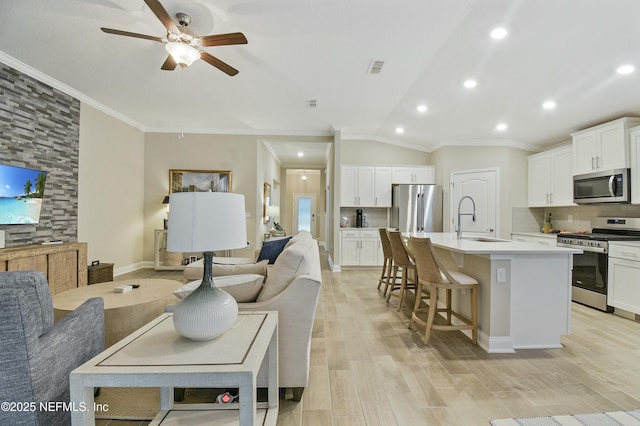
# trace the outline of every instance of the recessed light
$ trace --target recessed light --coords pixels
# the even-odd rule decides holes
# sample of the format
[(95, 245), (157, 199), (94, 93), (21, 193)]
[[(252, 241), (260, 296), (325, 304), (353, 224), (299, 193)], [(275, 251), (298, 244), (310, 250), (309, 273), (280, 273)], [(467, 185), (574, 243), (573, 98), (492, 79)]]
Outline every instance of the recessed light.
[(302, 152), (298, 152), (297, 156), (299, 157), (303, 157), (304, 155), (304, 153)]
[(404, 128), (400, 127), (397, 127), (395, 130), (395, 131), (397, 134), (401, 134), (404, 133)]
[(497, 40), (502, 39), (507, 36), (507, 30), (504, 28), (499, 27), (501, 28), (496, 28), (492, 30), (490, 34), (492, 38)]
[(508, 127), (508, 125), (504, 123), (500, 123), (496, 125), (495, 129), (498, 131), (505, 131)]
[(556, 107), (556, 103), (554, 101), (550, 100), (546, 101), (542, 104), (543, 108), (548, 109), (553, 109)]
[(422, 105), (418, 105), (416, 109), (418, 110), (416, 111), (423, 113), (427, 111), (428, 109), (429, 108), (425, 105), (421, 104)]
[(463, 85), (465, 86), (463, 87), (470, 88), (468, 89), (474, 88), (477, 86), (477, 82), (475, 80), (469, 79), (465, 81), (464, 81)]
[(622, 65), (617, 68), (617, 73), (622, 75), (629, 74), (635, 71), (635, 67), (631, 65)]

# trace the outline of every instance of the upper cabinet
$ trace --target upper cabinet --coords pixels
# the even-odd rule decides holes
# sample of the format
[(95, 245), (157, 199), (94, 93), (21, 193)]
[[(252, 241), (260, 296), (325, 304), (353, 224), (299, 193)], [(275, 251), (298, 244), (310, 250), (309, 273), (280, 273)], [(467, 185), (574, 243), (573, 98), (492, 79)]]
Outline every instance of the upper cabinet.
[(629, 127), (634, 124), (640, 123), (640, 118), (628, 117), (616, 120), (571, 134), (573, 141), (573, 175), (579, 175), (603, 170), (610, 170), (630, 167), (629, 142)]
[(640, 204), (640, 126), (631, 129), (630, 134), (630, 143), (631, 157), (630, 161), (631, 173), (631, 200), (632, 204)]
[(341, 206), (346, 207), (391, 207), (391, 168), (384, 166), (367, 166), (345, 165), (341, 167)]
[(392, 167), (391, 178), (393, 184), (435, 184), (435, 167), (431, 166), (396, 166)]
[(567, 206), (574, 205), (573, 201), (572, 170), (572, 159), (573, 151), (571, 146), (568, 146), (532, 155), (528, 157), (528, 207)]

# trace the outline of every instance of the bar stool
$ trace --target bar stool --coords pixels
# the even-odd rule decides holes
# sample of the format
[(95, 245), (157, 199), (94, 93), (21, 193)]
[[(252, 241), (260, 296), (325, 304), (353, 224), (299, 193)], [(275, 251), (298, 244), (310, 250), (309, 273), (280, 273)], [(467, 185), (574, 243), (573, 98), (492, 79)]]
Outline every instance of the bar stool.
[[(398, 297), (397, 311), (401, 311), (400, 310), (406, 289), (416, 289), (416, 282), (409, 279), (409, 271), (414, 271), (414, 277), (416, 270), (416, 265), (408, 252), (400, 232), (398, 231), (387, 230), (387, 234), (392, 251), (393, 260), (392, 273), (388, 283), (389, 291), (387, 292), (386, 301), (389, 303), (391, 296)], [(401, 273), (399, 285), (398, 283), (398, 273)]]
[(380, 239), (383, 251), (383, 255), (384, 259), (378, 285), (378, 291), (384, 283), (384, 287), (382, 295), (385, 296), (388, 288), (390, 284), (390, 280), (392, 275), (393, 261), (393, 256), (391, 247), (386, 228), (383, 227), (379, 228)]
[[(456, 271), (448, 271), (441, 263), (436, 255), (430, 238), (423, 238), (411, 237), (408, 244), (409, 249), (416, 263), (418, 279), (415, 302), (409, 325), (410, 329), (415, 322), (426, 327), (422, 341), (426, 345), (430, 339), (431, 330), (471, 330), (472, 335), (471, 340), (473, 344), (477, 346), (478, 314), (478, 281), (463, 273)], [(466, 290), (470, 290), (470, 312), (471, 318), (467, 318), (457, 312), (453, 311), (451, 298), (452, 290)], [(435, 315), (439, 312), (446, 312), (447, 325), (434, 324)], [(438, 309), (438, 292), (441, 288), (445, 292), (445, 307)], [(429, 301), (428, 308), (420, 309), (421, 301), (427, 299), (421, 295), (426, 290), (429, 294)], [(452, 316), (464, 323), (455, 325), (451, 322)], [(419, 314), (427, 313), (426, 321), (419, 318)]]

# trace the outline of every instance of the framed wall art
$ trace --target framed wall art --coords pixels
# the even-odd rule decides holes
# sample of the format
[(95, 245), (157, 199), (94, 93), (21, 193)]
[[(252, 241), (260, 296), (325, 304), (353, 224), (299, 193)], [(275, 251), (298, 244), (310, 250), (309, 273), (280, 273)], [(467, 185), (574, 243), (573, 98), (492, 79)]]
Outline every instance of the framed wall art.
[(179, 170), (171, 169), (169, 172), (169, 178), (170, 186), (169, 193), (180, 192), (232, 192), (232, 171), (208, 170)]

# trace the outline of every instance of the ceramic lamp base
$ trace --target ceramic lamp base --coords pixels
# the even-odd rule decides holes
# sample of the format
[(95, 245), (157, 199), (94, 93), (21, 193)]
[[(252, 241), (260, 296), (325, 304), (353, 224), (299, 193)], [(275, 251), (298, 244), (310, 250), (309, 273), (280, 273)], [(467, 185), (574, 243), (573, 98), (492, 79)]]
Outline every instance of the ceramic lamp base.
[(177, 305), (173, 315), (174, 327), (178, 333), (187, 338), (197, 341), (204, 341), (212, 339), (224, 333), (234, 325), (238, 316), (238, 308), (237, 303), (233, 297), (213, 284), (212, 275), (213, 252), (204, 252), (204, 269), (203, 280), (199, 287)]
[(203, 341), (212, 339), (224, 333), (234, 325), (238, 316), (238, 307), (234, 298), (230, 295), (217, 287), (203, 281), (201, 285), (187, 297), (180, 302), (174, 311), (173, 318), (174, 327), (178, 333), (187, 338), (197, 341)]

